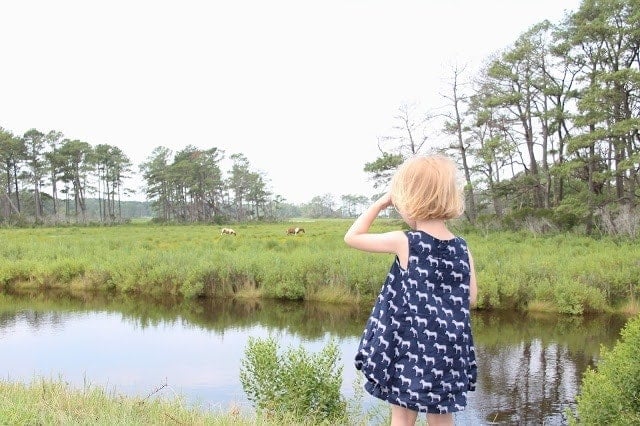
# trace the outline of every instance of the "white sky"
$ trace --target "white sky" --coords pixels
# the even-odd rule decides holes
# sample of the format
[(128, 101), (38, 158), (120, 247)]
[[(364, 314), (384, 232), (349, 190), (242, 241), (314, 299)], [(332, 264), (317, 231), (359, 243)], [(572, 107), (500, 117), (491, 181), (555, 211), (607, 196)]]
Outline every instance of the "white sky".
[(493, 53), (509, 46), (524, 30), (545, 19), (557, 23), (566, 12), (578, 9), (580, 0), (321, 0), (247, 0), (211, 1), (113, 0), (107, 1), (23, 0), (1, 2), (0, 126), (19, 136), (29, 129), (62, 131), (66, 138), (83, 140), (94, 146), (103, 143), (119, 146), (136, 166), (146, 160), (154, 148), (162, 145), (177, 152), (189, 144), (202, 148), (217, 147), (231, 153), (245, 153), (253, 169), (265, 173), (272, 191), (295, 203), (309, 202), (316, 195), (370, 195), (375, 192), (362, 167), (378, 156), (377, 138), (391, 133), (394, 116), (402, 104), (416, 104), (419, 111), (430, 109), (442, 103), (441, 94), (454, 64), (468, 64), (472, 70)]

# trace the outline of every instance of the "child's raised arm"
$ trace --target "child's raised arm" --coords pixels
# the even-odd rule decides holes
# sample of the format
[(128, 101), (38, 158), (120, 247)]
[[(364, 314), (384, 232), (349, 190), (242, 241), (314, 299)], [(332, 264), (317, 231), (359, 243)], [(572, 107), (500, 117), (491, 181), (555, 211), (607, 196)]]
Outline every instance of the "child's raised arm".
[(365, 211), (356, 219), (344, 236), (344, 240), (347, 245), (360, 250), (371, 252), (398, 253), (401, 247), (406, 245), (406, 238), (401, 231), (397, 231), (382, 233), (369, 233), (370, 227), (381, 211), (392, 205), (391, 196), (387, 193), (377, 200)]

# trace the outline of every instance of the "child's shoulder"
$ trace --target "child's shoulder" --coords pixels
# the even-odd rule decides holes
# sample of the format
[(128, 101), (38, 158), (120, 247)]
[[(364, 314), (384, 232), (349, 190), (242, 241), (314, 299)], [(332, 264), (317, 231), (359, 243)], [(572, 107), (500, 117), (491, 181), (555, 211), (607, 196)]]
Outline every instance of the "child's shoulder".
[(425, 241), (429, 240), (441, 244), (450, 244), (461, 243), (466, 244), (466, 241), (461, 237), (452, 233), (447, 233), (448, 235), (444, 236), (434, 235), (426, 231), (412, 229), (414, 230), (410, 230), (404, 231), (410, 241)]

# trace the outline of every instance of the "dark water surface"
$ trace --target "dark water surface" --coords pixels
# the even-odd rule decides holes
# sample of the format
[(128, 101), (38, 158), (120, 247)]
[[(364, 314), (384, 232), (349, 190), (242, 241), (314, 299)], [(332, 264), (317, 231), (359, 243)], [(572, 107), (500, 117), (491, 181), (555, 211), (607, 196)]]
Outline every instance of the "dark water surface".
[[(181, 394), (188, 403), (207, 409), (224, 410), (235, 404), (251, 409), (239, 381), (240, 362), (250, 336), (259, 337), (276, 336), (283, 348), (301, 345), (313, 352), (319, 351), (331, 338), (337, 342), (342, 354), (343, 370), (343, 395), (353, 399), (356, 377), (352, 359), (370, 307), (361, 308), (303, 303), (280, 303), (272, 301), (255, 301), (211, 300), (192, 302), (87, 294), (0, 294), (0, 373), (5, 380), (28, 382), (40, 377), (60, 379), (80, 388), (86, 383), (127, 395), (171, 397)], [(583, 372), (598, 361), (600, 345), (612, 347), (626, 319), (618, 316), (572, 317), (568, 316), (476, 311), (471, 314), (478, 361), (479, 374), (477, 391), (470, 393), (468, 410), (456, 416), (457, 424), (506, 424), (563, 425), (565, 409), (572, 408)], [(362, 403), (365, 410), (378, 405), (378, 401), (366, 395)]]

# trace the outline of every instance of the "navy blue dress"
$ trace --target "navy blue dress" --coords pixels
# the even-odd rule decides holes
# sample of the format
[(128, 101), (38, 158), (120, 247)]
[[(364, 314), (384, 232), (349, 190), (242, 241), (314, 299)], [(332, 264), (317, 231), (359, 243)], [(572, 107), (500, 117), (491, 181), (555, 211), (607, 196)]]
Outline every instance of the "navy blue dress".
[(475, 351), (470, 325), (469, 297), (470, 277), (469, 257), (466, 243), (462, 238), (456, 237), (450, 240), (439, 240), (422, 231), (407, 231), (409, 246), (409, 262), (406, 270), (401, 267), (397, 257), (392, 265), (365, 327), (355, 359), (356, 368), (362, 371), (366, 378), (365, 388), (371, 395), (394, 404), (417, 411), (444, 414), (463, 410), (467, 403), (467, 391), (474, 390), (477, 374)]

